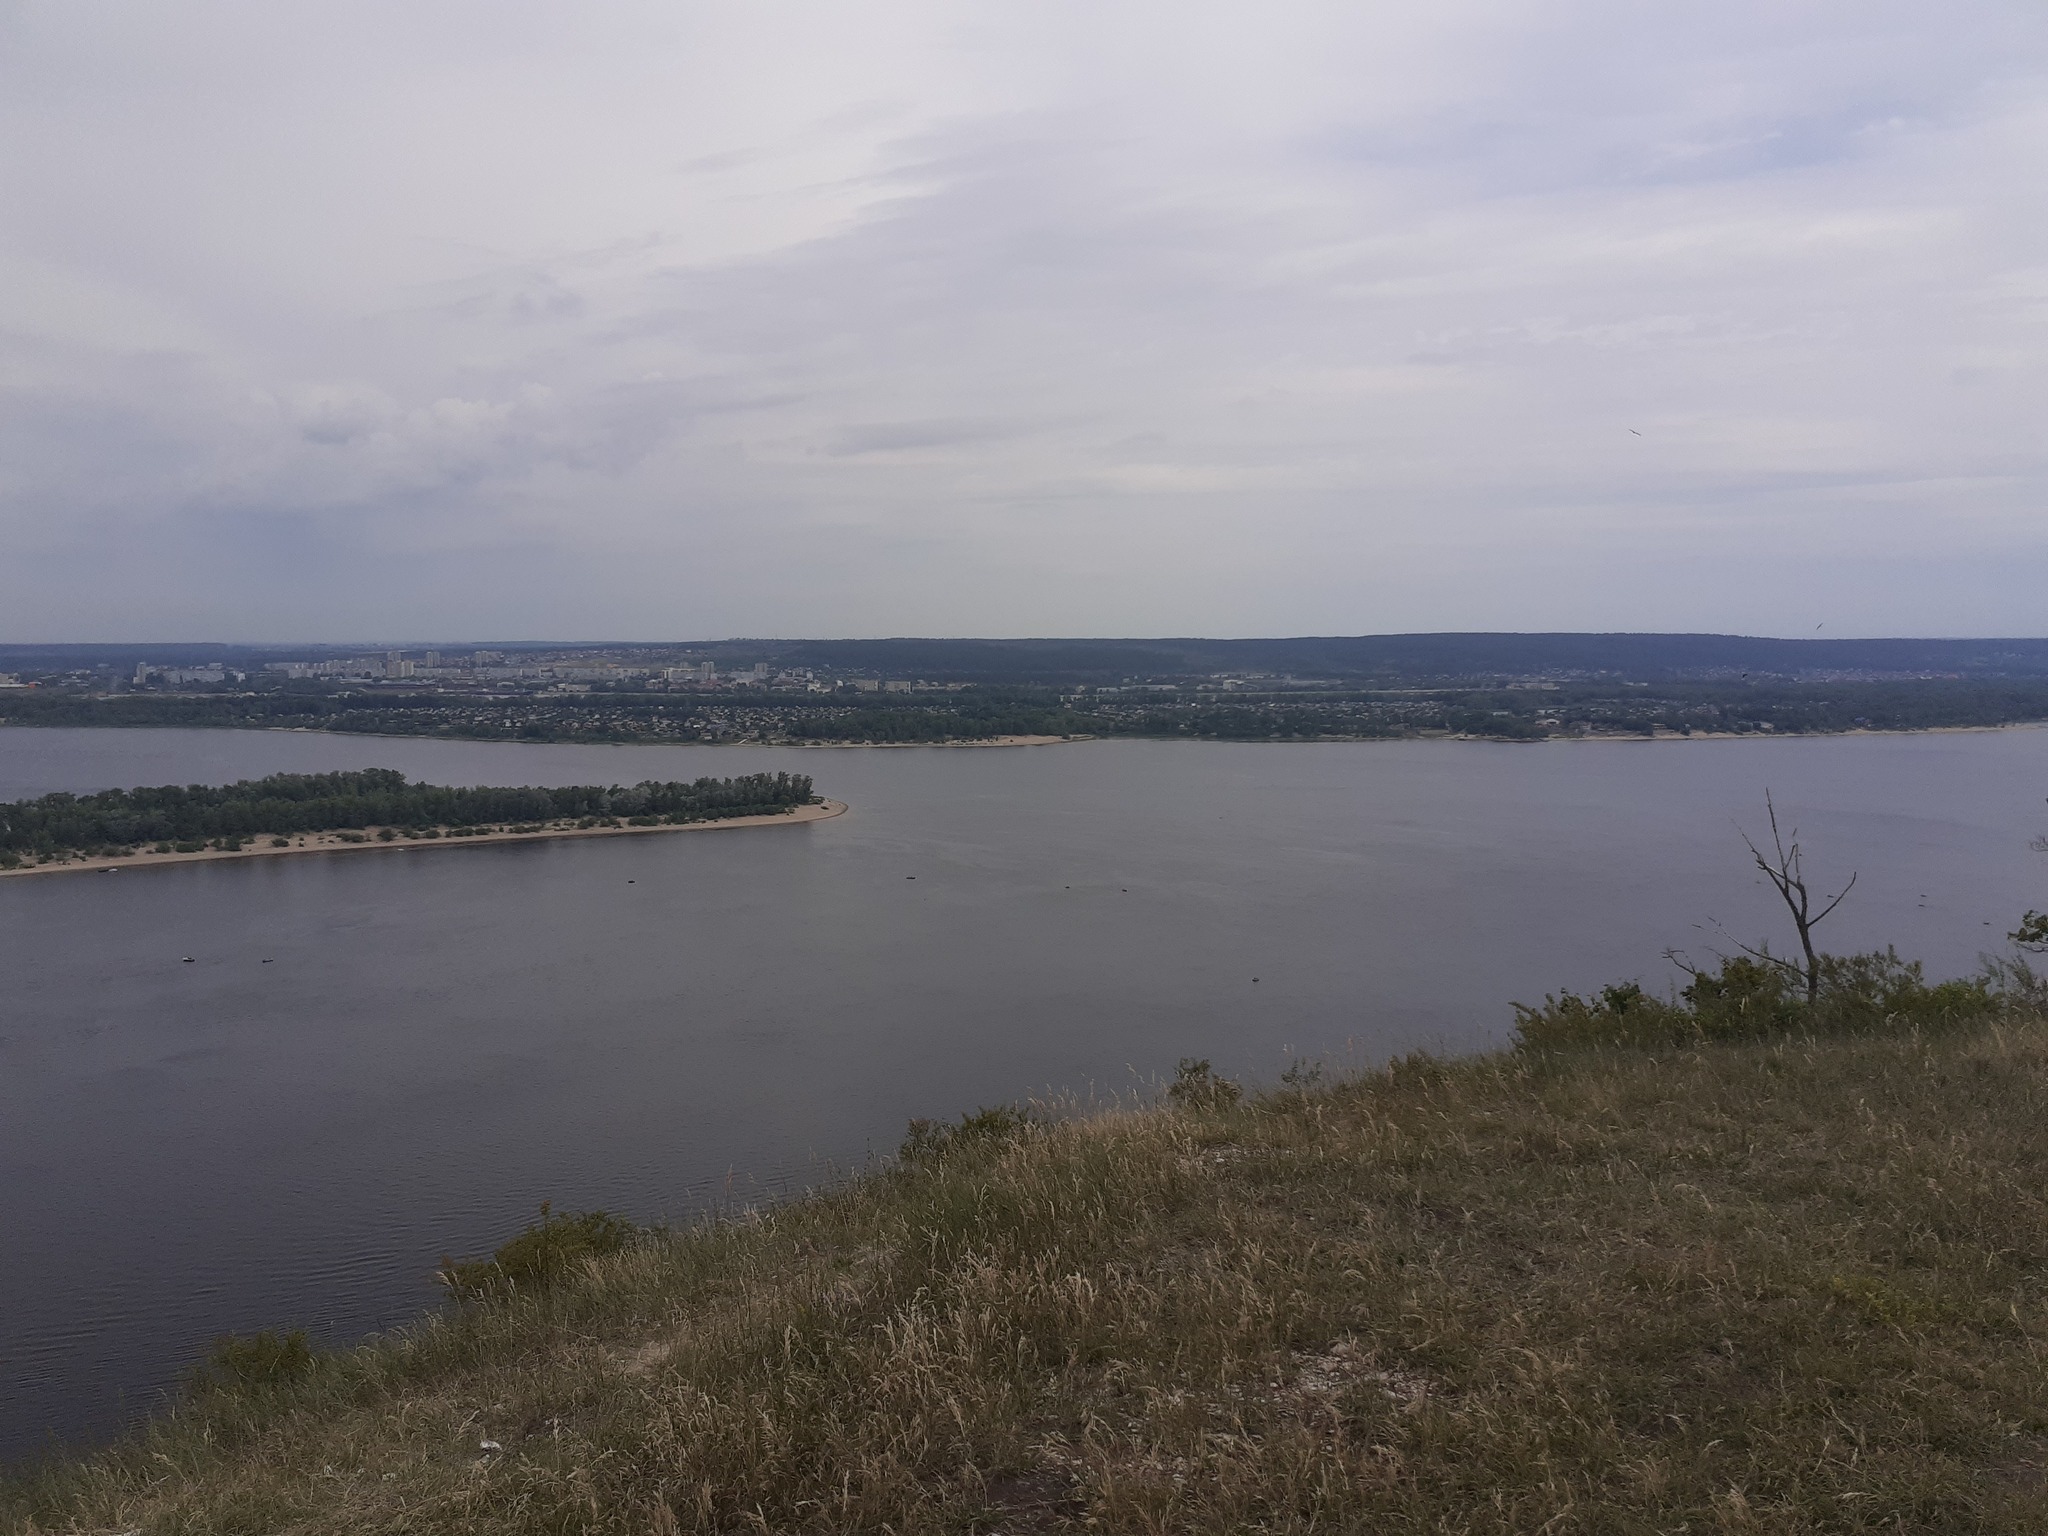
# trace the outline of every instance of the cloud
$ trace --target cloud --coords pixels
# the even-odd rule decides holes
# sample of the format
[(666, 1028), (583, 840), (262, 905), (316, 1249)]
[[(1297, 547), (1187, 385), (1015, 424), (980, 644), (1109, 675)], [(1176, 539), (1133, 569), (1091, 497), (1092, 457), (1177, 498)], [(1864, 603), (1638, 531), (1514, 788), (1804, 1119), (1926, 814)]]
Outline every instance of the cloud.
[(1308, 5), (1258, 15), (1219, 5), (790, 6), (470, 3), (260, 12), (202, 1), (169, 20), (143, 5), (0, 12), (0, 193), (14, 211), (0, 255), (0, 465), (0, 631), (19, 639), (155, 633), (287, 635), (476, 633), (1285, 632), (1467, 627), (1809, 629), (1819, 603), (1832, 630), (2035, 631), (2048, 550), (2039, 419), (2048, 387), (2048, 207), (2032, 165), (2048, 118), (2048, 16), (2021, 2), (1987, 5), (1966, 29), (1921, 3), (1690, 6)]
[(941, 419), (856, 424), (843, 428), (826, 452), (838, 457), (902, 452), (907, 450), (944, 449), (980, 444), (1012, 434), (1008, 425), (998, 420)]

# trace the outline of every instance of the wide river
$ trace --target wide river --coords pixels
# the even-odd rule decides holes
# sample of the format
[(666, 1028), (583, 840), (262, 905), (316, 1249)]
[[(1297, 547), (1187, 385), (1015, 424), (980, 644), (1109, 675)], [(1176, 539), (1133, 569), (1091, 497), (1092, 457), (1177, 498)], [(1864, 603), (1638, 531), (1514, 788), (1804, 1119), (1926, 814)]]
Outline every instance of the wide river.
[(1760, 831), (1766, 788), (1800, 830), (1818, 883), (1862, 878), (1823, 936), (1837, 951), (1893, 943), (1940, 974), (1970, 971), (2028, 906), (2048, 906), (2048, 861), (2027, 846), (2048, 823), (2048, 731), (1673, 743), (1239, 745), (1122, 741), (986, 750), (544, 746), (255, 732), (0, 729), (0, 797), (378, 765), (440, 783), (622, 783), (791, 768), (852, 811), (810, 826), (491, 846), (348, 852), (0, 881), (0, 1455), (102, 1434), (155, 1403), (217, 1334), (296, 1325), (344, 1342), (433, 1306), (436, 1258), (486, 1252), (549, 1201), (664, 1220), (795, 1190), (895, 1148), (907, 1120), (1033, 1096), (1104, 1099), (1147, 1092), (1186, 1055), (1268, 1082), (1297, 1057), (1366, 1065), (1409, 1050), (1463, 1051), (1501, 1044), (1513, 1025), (1509, 1002), (1632, 976), (1665, 985), (1664, 950), (1788, 936), (1735, 831)]

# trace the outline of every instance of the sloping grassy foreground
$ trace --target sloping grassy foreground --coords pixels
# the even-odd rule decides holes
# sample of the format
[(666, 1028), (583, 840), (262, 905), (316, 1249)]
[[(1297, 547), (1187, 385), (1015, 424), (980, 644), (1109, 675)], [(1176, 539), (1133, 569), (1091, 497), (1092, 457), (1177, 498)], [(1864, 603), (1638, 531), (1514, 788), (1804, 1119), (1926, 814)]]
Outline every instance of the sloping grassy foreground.
[(1438, 1532), (2048, 1531), (2048, 1026), (2008, 1018), (1930, 1034), (1512, 1054), (1452, 1063), (1418, 1060), (1354, 1081), (1038, 1128), (987, 1115), (893, 1170), (764, 1216), (627, 1248), (544, 1293), (482, 1302), (272, 1388), (216, 1389), (135, 1443), (11, 1494), (14, 1527), (39, 1532), (1309, 1531)]

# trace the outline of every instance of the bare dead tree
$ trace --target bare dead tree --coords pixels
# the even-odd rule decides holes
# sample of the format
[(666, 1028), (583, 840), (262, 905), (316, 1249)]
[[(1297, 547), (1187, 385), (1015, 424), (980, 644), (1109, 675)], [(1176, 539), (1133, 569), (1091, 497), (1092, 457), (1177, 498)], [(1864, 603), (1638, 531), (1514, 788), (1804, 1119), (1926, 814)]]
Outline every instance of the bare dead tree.
[(1817, 999), (1820, 979), (1819, 958), (1812, 939), (1813, 930), (1838, 907), (1854, 885), (1857, 877), (1853, 871), (1846, 885), (1816, 913), (1803, 872), (1802, 854), (1796, 827), (1789, 832), (1790, 842), (1781, 832), (1772, 797), (1767, 790), (1766, 799), (1772, 846), (1768, 855), (1738, 826), (1738, 830), (1756, 865), (1779, 894), (1792, 918), (1804, 957), (1803, 966), (1763, 950), (1740, 946), (1752, 955), (1783, 967), (1803, 981), (1809, 1005)]

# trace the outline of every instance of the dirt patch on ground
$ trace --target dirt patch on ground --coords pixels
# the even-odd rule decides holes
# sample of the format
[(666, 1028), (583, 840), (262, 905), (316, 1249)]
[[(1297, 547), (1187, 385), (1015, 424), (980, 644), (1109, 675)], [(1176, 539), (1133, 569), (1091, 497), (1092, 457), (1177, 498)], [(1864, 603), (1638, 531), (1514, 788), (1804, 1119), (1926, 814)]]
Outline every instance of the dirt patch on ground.
[(1298, 1410), (1320, 1407), (1361, 1386), (1375, 1387), (1400, 1414), (1419, 1414), (1432, 1398), (1430, 1379), (1416, 1371), (1381, 1364), (1356, 1341), (1345, 1337), (1334, 1342), (1326, 1349), (1314, 1352), (1298, 1352), (1292, 1357), (1293, 1375), (1282, 1387), (1280, 1396)]

